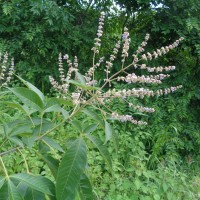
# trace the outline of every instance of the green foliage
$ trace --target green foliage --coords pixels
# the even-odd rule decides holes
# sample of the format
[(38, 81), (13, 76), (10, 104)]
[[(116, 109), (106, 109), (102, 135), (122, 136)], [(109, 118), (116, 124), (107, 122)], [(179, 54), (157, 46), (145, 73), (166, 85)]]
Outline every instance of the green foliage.
[[(0, 2), (0, 12), (1, 16), (0, 29), (0, 49), (2, 53), (8, 50), (15, 58), (18, 75), (25, 77), (29, 82), (17, 76), (14, 87), (5, 88), (0, 93), (0, 160), (0, 200), (11, 199), (39, 199), (43, 200), (48, 199), (79, 199), (83, 200), (102, 199), (143, 199), (170, 199), (199, 199), (200, 184), (199, 165), (200, 160), (199, 153), (200, 138), (199, 113), (200, 109), (199, 105), (200, 93), (199, 73), (200, 45), (199, 4), (199, 0), (183, 1), (162, 1), (139, 0), (127, 1), (119, 0), (115, 1), (123, 10), (119, 10), (110, 0), (104, 1), (67, 1), (51, 1), (14, 0)], [(42, 91), (49, 90), (48, 75), (58, 75), (54, 68), (59, 52), (70, 52), (70, 57), (77, 55), (80, 59), (81, 72), (85, 72), (85, 66), (90, 66), (89, 62), (92, 58), (90, 51), (96, 29), (97, 17), (96, 10), (109, 10), (109, 6), (113, 6), (111, 11), (106, 13), (110, 17), (105, 24), (105, 31), (110, 33), (101, 39), (107, 46), (101, 45), (101, 53), (111, 52), (114, 45), (125, 26), (131, 30), (133, 43), (130, 47), (131, 51), (140, 43), (147, 32), (151, 34), (149, 53), (153, 49), (169, 43), (180, 36), (184, 36), (186, 42), (177, 49), (160, 59), (150, 62), (153, 67), (161, 63), (165, 65), (176, 64), (176, 71), (163, 85), (182, 84), (184, 89), (178, 94), (150, 99), (143, 98), (140, 103), (155, 108), (156, 112), (148, 116), (142, 113), (134, 111), (125, 105), (125, 99), (119, 101), (115, 99), (109, 103), (107, 108), (122, 113), (130, 114), (140, 119), (145, 119), (149, 124), (147, 129), (136, 127), (128, 123), (122, 124), (114, 122), (104, 114), (104, 110), (97, 110), (93, 104), (75, 108), (70, 98), (64, 99), (54, 98), (50, 92), (47, 98)], [(80, 73), (76, 73), (77, 80), (69, 80), (73, 88), (78, 88), (85, 92), (100, 91), (100, 88), (86, 85), (85, 78)], [(117, 89), (127, 89), (131, 86), (114, 83), (113, 87)], [(121, 69), (120, 57), (113, 68), (113, 73)], [(102, 67), (97, 75), (97, 80), (102, 81)], [(138, 104), (138, 99), (131, 99), (132, 104)]]
[(57, 182), (56, 187), (56, 193), (57, 199), (63, 200), (66, 199), (72, 200), (70, 199), (75, 199), (76, 193), (77, 188), (80, 181), (80, 178), (86, 165), (86, 146), (84, 140), (80, 138), (74, 141), (70, 146), (68, 150), (65, 155), (64, 155), (59, 167), (56, 182)]

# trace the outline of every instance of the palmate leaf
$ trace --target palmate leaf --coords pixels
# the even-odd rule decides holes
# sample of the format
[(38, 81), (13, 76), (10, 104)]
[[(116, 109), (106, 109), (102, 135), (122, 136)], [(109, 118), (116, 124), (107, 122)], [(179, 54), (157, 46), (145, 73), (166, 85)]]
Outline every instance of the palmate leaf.
[(32, 175), (32, 174), (21, 173), (19, 174), (15, 174), (9, 177), (12, 178), (10, 179), (16, 180), (20, 182), (22, 182), (29, 187), (34, 190), (36, 190), (45, 194), (52, 195), (54, 195), (54, 185), (49, 179), (45, 178), (46, 177)]
[(86, 145), (83, 139), (82, 138), (78, 138), (71, 144), (69, 149), (68, 150), (64, 155), (59, 167), (56, 182), (56, 195), (57, 199), (62, 200), (71, 200), (75, 199), (76, 195), (76, 191), (78, 187), (79, 181), (80, 183), (80, 178), (86, 165)]
[(94, 145), (99, 151), (104, 159), (107, 163), (110, 169), (112, 170), (112, 164), (111, 159), (109, 155), (109, 153), (106, 146), (103, 144), (101, 140), (96, 137), (89, 134), (85, 134), (85, 135)]

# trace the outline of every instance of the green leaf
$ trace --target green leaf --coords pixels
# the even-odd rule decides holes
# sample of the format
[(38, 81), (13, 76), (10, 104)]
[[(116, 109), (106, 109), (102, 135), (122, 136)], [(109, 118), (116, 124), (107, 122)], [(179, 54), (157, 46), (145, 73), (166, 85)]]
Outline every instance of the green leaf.
[(42, 107), (43, 109), (43, 103), (39, 96), (36, 93), (29, 89), (27, 88), (20, 87), (16, 88), (7, 88), (12, 92), (27, 106), (33, 108), (31, 109), (36, 109), (37, 111), (41, 110)]
[(20, 77), (18, 76), (17, 76), (28, 88), (38, 95), (43, 103), (44, 106), (45, 104), (45, 98), (42, 92), (37, 88), (33, 85), (27, 81), (26, 81)]
[(61, 112), (62, 110), (61, 106), (57, 104), (53, 105), (49, 107), (45, 107), (45, 110), (43, 111), (44, 113), (51, 112)]
[(8, 191), (8, 184), (6, 181), (0, 189), (0, 200), (9, 200)]
[(0, 189), (2, 187), (5, 181), (5, 178), (4, 177), (0, 177)]
[(113, 132), (113, 130), (110, 124), (106, 121), (105, 122), (105, 144), (109, 141), (111, 140)]
[(83, 112), (90, 117), (99, 123), (103, 126), (104, 126), (104, 124), (102, 120), (98, 115), (97, 113), (90, 109), (84, 108), (86, 109), (83, 109), (82, 113)]
[(85, 78), (82, 76), (83, 75), (78, 72), (76, 72), (77, 77), (81, 84), (86, 85)]
[(24, 197), (24, 200), (46, 200), (45, 195), (42, 193), (37, 191), (30, 188), (28, 188)]
[(56, 159), (48, 155), (41, 155), (42, 160), (46, 163), (51, 171), (53, 176), (55, 177), (53, 178), (56, 178), (59, 165), (59, 161)]
[(66, 110), (62, 108), (61, 113), (62, 111), (62, 114), (66, 120), (67, 118), (68, 120), (69, 114)]
[(113, 127), (111, 127), (112, 129), (112, 141), (113, 141), (116, 152), (118, 151), (119, 141), (118, 137), (118, 133), (113, 129)]
[(90, 124), (92, 125), (88, 125), (88, 126), (84, 128), (83, 132), (84, 134), (88, 134), (94, 131), (94, 129), (95, 131), (98, 126), (98, 124)]
[(52, 182), (49, 179), (45, 178), (46, 177), (32, 175), (32, 174), (21, 173), (19, 174), (15, 174), (11, 176), (10, 175), (11, 179), (18, 180), (20, 182), (22, 182), (34, 190), (36, 190), (45, 194), (52, 195), (54, 195), (54, 186)]
[(76, 85), (76, 86), (81, 88), (85, 90), (99, 90), (99, 88), (91, 86), (88, 86), (81, 83), (77, 81), (73, 80), (69, 80), (68, 82), (74, 85)]
[(22, 140), (25, 145), (28, 145), (26, 146), (30, 149), (32, 149), (33, 146), (35, 141), (36, 141), (37, 136), (33, 136), (29, 137), (23, 137)]
[(82, 174), (79, 185), (79, 191), (80, 189), (79, 193), (80, 193), (81, 200), (93, 200), (94, 198), (93, 192), (92, 191), (92, 187), (90, 182), (88, 178), (85, 174)]
[(9, 178), (3, 185), (0, 189), (0, 200), (23, 200), (23, 199), (20, 193), (17, 188), (14, 184)]
[(74, 120), (70, 122), (76, 130), (80, 133), (82, 133), (83, 132), (82, 127), (82, 126), (81, 122), (77, 120)]
[(142, 185), (142, 182), (138, 179), (136, 179), (135, 182), (136, 189), (139, 190)]
[(64, 152), (63, 148), (56, 142), (52, 139), (48, 137), (46, 137), (46, 136), (42, 138), (42, 141), (50, 147), (54, 149), (56, 149), (61, 152)]
[(85, 134), (85, 135), (95, 146), (100, 152), (102, 156), (107, 163), (110, 169), (112, 169), (112, 164), (111, 159), (109, 155), (109, 153), (106, 147), (102, 142), (101, 140), (96, 137), (89, 134)]
[(77, 188), (80, 181), (80, 178), (86, 165), (86, 145), (83, 139), (81, 138), (77, 138), (73, 143), (63, 157), (59, 168), (58, 171), (56, 183), (56, 195), (57, 199), (62, 200), (71, 200), (75, 199), (76, 193)]
[(22, 196), (21, 195), (17, 189), (17, 187), (13, 184), (11, 180), (8, 180), (8, 192), (9, 200), (23, 200)]
[(10, 140), (8, 141), (10, 141), (18, 146), (23, 146), (23, 142), (18, 138), (16, 137), (12, 137), (8, 139)]
[(1, 101), (2, 104), (6, 104), (8, 106), (12, 108), (16, 108), (16, 109), (20, 110), (29, 116), (33, 113), (37, 111), (36, 109), (30, 109), (24, 105), (20, 105), (19, 103), (15, 103), (7, 101)]

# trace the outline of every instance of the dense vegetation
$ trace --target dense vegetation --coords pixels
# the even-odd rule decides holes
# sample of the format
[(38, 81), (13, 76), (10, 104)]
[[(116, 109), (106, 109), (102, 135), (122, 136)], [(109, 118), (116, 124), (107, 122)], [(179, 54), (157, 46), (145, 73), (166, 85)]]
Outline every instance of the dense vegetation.
[[(174, 199), (200, 199), (200, 176), (199, 172), (200, 152), (200, 39), (200, 0), (142, 0), (100, 0), (77, 1), (53, 0), (9, 0), (0, 2), (0, 50), (1, 54), (0, 67), (0, 86), (1, 90), (0, 97), (0, 200), (61, 199), (87, 199), (130, 200), (137, 199), (145, 200)], [(148, 45), (144, 45), (146, 52), (151, 52), (171, 44), (180, 38), (184, 38), (180, 45), (155, 59), (143, 59), (144, 63), (151, 67), (176, 65), (176, 69), (163, 81), (162, 86), (150, 84), (149, 89), (155, 90), (172, 86), (183, 85), (181, 89), (172, 94), (156, 96), (149, 98), (114, 98), (103, 107), (96, 91), (106, 92), (109, 88), (109, 84), (99, 89), (106, 81), (103, 75), (105, 70), (106, 62), (96, 70), (95, 78), (97, 85), (88, 82), (83, 75), (94, 66), (93, 62), (95, 51), (91, 51), (98, 26), (98, 19), (101, 11), (105, 11), (105, 18), (100, 48), (96, 43), (96, 47), (100, 52), (100, 56), (105, 56), (105, 60), (109, 60), (116, 42), (120, 39), (122, 44), (129, 43), (129, 57), (116, 56), (114, 64), (110, 70), (112, 75), (123, 69), (122, 58), (126, 59), (126, 63), (132, 63), (132, 54), (136, 52), (138, 47), (144, 40), (146, 33), (150, 34)], [(62, 79), (62, 72), (66, 75), (70, 67), (71, 58), (74, 68), (77, 64), (76, 55), (78, 59), (78, 73), (66, 83), (61, 82), (62, 87), (55, 87), (49, 79), (49, 75), (57, 80)], [(148, 126), (138, 126), (122, 118), (120, 123), (108, 115), (110, 109), (122, 115), (133, 115), (137, 120), (148, 121)], [(123, 90), (127, 91), (133, 88), (133, 84), (128, 84), (122, 81), (113, 80), (110, 89)], [(156, 112), (147, 114), (138, 109), (134, 110), (126, 104), (126, 100), (145, 108), (154, 108)], [(5, 66), (12, 74), (13, 66), (11, 57), (14, 57), (15, 67), (15, 73), (8, 88), (2, 75), (9, 77), (6, 73)], [(136, 67), (127, 70), (126, 74), (149, 75)], [(60, 53), (69, 55), (67, 58), (68, 66), (62, 61), (62, 57), (58, 58)], [(136, 88), (147, 86), (141, 82), (134, 84)], [(80, 103), (78, 93), (86, 97)], [(62, 93), (64, 88), (68, 91), (67, 95)], [(126, 27), (130, 34), (126, 36)], [(131, 37), (131, 44), (127, 39)], [(92, 101), (99, 100), (97, 104)], [(69, 89), (65, 84), (70, 84)], [(123, 50), (123, 45), (119, 48)]]

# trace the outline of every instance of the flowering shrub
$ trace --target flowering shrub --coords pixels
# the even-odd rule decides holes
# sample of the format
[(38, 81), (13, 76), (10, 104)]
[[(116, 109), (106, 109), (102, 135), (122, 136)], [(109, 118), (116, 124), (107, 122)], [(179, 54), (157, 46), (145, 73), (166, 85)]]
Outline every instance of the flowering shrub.
[[(106, 114), (109, 114), (112, 119), (116, 119), (124, 122), (128, 121), (134, 124), (142, 125), (146, 125), (148, 122), (138, 121), (129, 115), (121, 115), (109, 109), (107, 109), (109, 104), (112, 99), (122, 99), (132, 108), (141, 112), (154, 112), (154, 108), (150, 108), (132, 104), (128, 101), (132, 98), (140, 98), (164, 95), (171, 93), (182, 87), (181, 85), (163, 89), (159, 89), (155, 91), (146, 88), (134, 88), (127, 90), (119, 90), (113, 89), (112, 84), (113, 81), (122, 82), (129, 84), (139, 83), (143, 84), (161, 84), (164, 79), (170, 76), (167, 72), (175, 70), (175, 66), (155, 67), (151, 67), (142, 62), (150, 61), (166, 54), (171, 50), (177, 47), (183, 38), (178, 39), (172, 44), (156, 50), (151, 53), (149, 52), (145, 53), (145, 47), (150, 37), (147, 33), (144, 40), (132, 56), (132, 62), (127, 65), (126, 61), (129, 55), (129, 47), (131, 41), (128, 30), (125, 26), (121, 39), (117, 42), (109, 59), (110, 60), (105, 61), (105, 57), (98, 58), (99, 52), (101, 45), (101, 38), (103, 34), (103, 29), (105, 13), (103, 11), (99, 20), (97, 35), (95, 39), (94, 47), (92, 48), (93, 54), (93, 59), (91, 68), (83, 76), (79, 73), (77, 56), (75, 56), (73, 63), (67, 54), (63, 56), (60, 53), (59, 60), (60, 84), (51, 76), (49, 78), (53, 87), (59, 94), (63, 98), (71, 98), (73, 103), (77, 107), (84, 104), (87, 105), (88, 101), (94, 105), (103, 107)], [(98, 85), (99, 80), (95, 80), (95, 73), (101, 65), (105, 65), (103, 83), (102, 85)], [(120, 58), (121, 60), (121, 70), (113, 74), (111, 74), (112, 67), (118, 56), (120, 50), (122, 50)], [(144, 71), (146, 70), (151, 75), (145, 76), (146, 75), (139, 76), (134, 73), (129, 73), (136, 69), (140, 69)], [(63, 61), (65, 59), (69, 69), (66, 75), (64, 75)], [(69, 93), (69, 88), (70, 84), (74, 84), (78, 86), (73, 93)], [(79, 83), (71, 81), (72, 73), (74, 73), (74, 77)], [(77, 84), (82, 84), (80, 88)], [(165, 71), (165, 75), (161, 73)], [(156, 74), (152, 74), (154, 71)], [(91, 86), (93, 87), (86, 87)]]
[[(137, 84), (155, 84), (160, 85), (164, 79), (170, 76), (167, 72), (175, 69), (175, 66), (159, 67), (149, 67), (146, 62), (164, 55), (177, 46), (183, 38), (181, 38), (171, 45), (163, 47), (151, 53), (144, 50), (150, 37), (148, 33), (144, 40), (132, 57), (131, 63), (127, 63), (129, 53), (130, 39), (128, 29), (124, 27), (124, 32), (119, 40), (116, 44), (108, 60), (100, 56), (101, 38), (103, 34), (103, 28), (105, 15), (102, 11), (94, 46), (92, 49), (93, 55), (92, 65), (84, 75), (80, 73), (78, 67), (78, 58), (75, 56), (73, 62), (67, 54), (63, 56), (59, 54), (59, 66), (60, 80), (56, 81), (51, 75), (49, 78), (52, 86), (58, 94), (56, 98), (47, 98), (40, 90), (30, 83), (18, 77), (26, 87), (22, 87), (6, 88), (21, 100), (18, 102), (14, 102), (2, 101), (1, 103), (19, 110), (24, 113), (22, 118), (2, 124), (2, 132), (0, 161), (4, 175), (0, 176), (0, 196), (3, 199), (25, 199), (29, 200), (34, 198), (45, 199), (55, 199), (62, 200), (67, 199), (71, 200), (75, 199), (78, 194), (81, 199), (94, 199), (92, 188), (87, 173), (87, 149), (90, 148), (88, 141), (94, 145), (99, 150), (112, 172), (112, 163), (106, 145), (107, 140), (113, 140), (117, 147), (117, 136), (113, 131), (111, 124), (106, 120), (110, 119), (114, 119), (139, 125), (145, 125), (148, 123), (139, 120), (130, 115), (118, 113), (110, 108), (109, 105), (114, 99), (123, 99), (123, 102), (132, 108), (141, 112), (146, 112), (150, 113), (154, 112), (154, 108), (150, 108), (139, 105), (134, 105), (131, 101), (132, 98), (140, 98), (158, 96), (168, 94), (174, 92), (182, 86), (172, 86), (168, 88), (155, 90), (151, 90), (145, 86), (140, 88)], [(40, 174), (34, 175), (30, 169), (29, 161), (29, 156), (34, 150), (52, 172), (50, 177), (45, 177)], [(8, 169), (3, 156), (6, 156), (14, 152), (20, 154), (25, 164), (26, 173)], [(66, 122), (76, 128), (72, 135), (62, 139), (67, 141), (67, 148), (56, 140), (56, 130), (64, 126)], [(6, 86), (9, 81), (14, 69), (13, 59), (9, 68), (7, 79), (5, 77), (7, 58), (7, 54), (5, 54), (2, 65), (1, 80), (3, 80), (2, 86)], [(112, 83), (117, 81), (126, 83), (130, 85), (135, 84), (132, 89), (115, 90)], [(103, 65), (105, 66), (104, 72), (104, 77), (102, 81), (96, 80), (95, 72)], [(121, 69), (112, 75), (112, 68), (116, 59), (121, 59)], [(103, 143), (99, 137), (94, 132), (103, 128), (105, 131), (105, 142)], [(134, 71), (135, 69), (145, 70), (151, 75), (141, 76), (129, 71)], [(68, 64), (68, 72), (65, 74), (64, 64), (63, 59)], [(96, 111), (100, 111), (101, 115)]]

